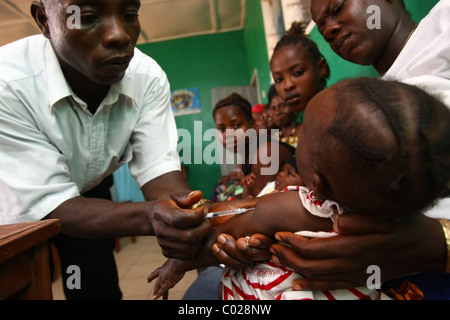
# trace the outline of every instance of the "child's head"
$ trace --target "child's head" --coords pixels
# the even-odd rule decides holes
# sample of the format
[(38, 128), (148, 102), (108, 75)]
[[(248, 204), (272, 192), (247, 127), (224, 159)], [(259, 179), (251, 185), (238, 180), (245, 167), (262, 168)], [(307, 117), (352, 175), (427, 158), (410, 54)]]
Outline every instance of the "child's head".
[(296, 112), (300, 112), (304, 109), (311, 98), (325, 87), (330, 74), (330, 69), (325, 59), (318, 49), (314, 42), (304, 35), (304, 30), (302, 24), (298, 23), (293, 23), (291, 29), (280, 39), (275, 48), (270, 63), (270, 68), (275, 84), (276, 90), (282, 99), (287, 103), (293, 107)]
[(279, 128), (286, 127), (292, 124), (292, 123), (297, 117), (297, 113), (294, 109), (294, 107), (284, 102), (284, 100), (278, 95), (273, 84), (269, 90), (269, 106), (274, 126)]
[(430, 205), (447, 191), (447, 183), (450, 177), (450, 110), (442, 103), (418, 88), (397, 82), (389, 82), (371, 78), (362, 78), (343, 81), (325, 90), (312, 99), (305, 110), (304, 123), (299, 132), (299, 145), (296, 152), (297, 161), (303, 181), (319, 198), (334, 200), (358, 213), (382, 216), (400, 217), (423, 210)]
[(291, 156), (286, 162), (282, 168), (278, 173), (275, 178), (275, 190), (281, 191), (289, 186), (298, 186), (303, 185), (302, 180), (297, 170), (297, 166), (295, 156)]
[[(214, 121), (218, 130), (222, 133), (219, 137), (225, 147), (233, 145), (234, 152), (237, 152), (237, 147), (238, 135), (243, 133), (253, 127), (254, 121), (252, 115), (252, 107), (248, 100), (236, 93), (232, 93), (232, 94), (216, 103), (213, 112)], [(234, 134), (228, 136), (228, 144), (227, 141), (227, 129)]]
[(267, 129), (266, 120), (265, 114), (264, 114), (263, 110), (265, 106), (264, 104), (257, 104), (252, 107), (252, 115), (254, 122), (253, 128), (258, 132), (261, 129)]
[(266, 104), (262, 111), (262, 114), (265, 120), (265, 124), (267, 129), (270, 130), (274, 128), (275, 126), (273, 122), (272, 116), (271, 113), (269, 104)]

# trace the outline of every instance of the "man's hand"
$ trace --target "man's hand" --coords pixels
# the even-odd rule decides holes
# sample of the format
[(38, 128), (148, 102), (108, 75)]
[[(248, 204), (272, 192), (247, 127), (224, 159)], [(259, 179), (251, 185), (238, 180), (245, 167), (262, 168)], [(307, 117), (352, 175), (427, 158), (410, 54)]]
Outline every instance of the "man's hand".
[(164, 256), (171, 258), (183, 260), (193, 260), (202, 243), (202, 240), (209, 235), (212, 229), (212, 222), (204, 218), (206, 210), (205, 207), (199, 207), (194, 210), (189, 209), (203, 197), (201, 191), (186, 191), (170, 195), (171, 199), (160, 200), (153, 202), (153, 207), (151, 211), (150, 218), (154, 233), (157, 237), (158, 242), (162, 249)]

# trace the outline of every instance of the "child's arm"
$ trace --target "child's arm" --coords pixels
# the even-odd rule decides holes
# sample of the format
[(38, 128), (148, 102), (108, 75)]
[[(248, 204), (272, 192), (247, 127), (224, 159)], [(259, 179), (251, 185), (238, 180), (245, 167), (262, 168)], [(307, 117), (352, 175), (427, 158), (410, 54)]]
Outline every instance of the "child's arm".
[(155, 287), (155, 299), (161, 297), (180, 280), (186, 271), (202, 267), (210, 266), (219, 264), (219, 262), (212, 253), (210, 249), (219, 234), (224, 233), (229, 234), (235, 238), (251, 235), (255, 233), (260, 233), (272, 236), (279, 231), (287, 231), (294, 232), (302, 230), (319, 231), (332, 231), (332, 223), (330, 219), (319, 218), (310, 214), (303, 206), (296, 191), (292, 191), (268, 195), (259, 199), (256, 205), (256, 209), (243, 214), (233, 216), (225, 222), (214, 228), (212, 232), (205, 241), (196, 259), (191, 261), (183, 261), (174, 259), (170, 259), (160, 268), (154, 271), (148, 278), (149, 282), (158, 277)]

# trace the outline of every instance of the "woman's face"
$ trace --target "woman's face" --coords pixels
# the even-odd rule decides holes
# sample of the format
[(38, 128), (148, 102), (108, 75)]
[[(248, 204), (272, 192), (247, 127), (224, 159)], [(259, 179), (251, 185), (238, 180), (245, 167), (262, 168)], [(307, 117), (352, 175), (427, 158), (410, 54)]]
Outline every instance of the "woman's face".
[[(312, 0), (311, 7), (312, 18), (316, 22), (319, 31), (335, 53), (344, 59), (357, 64), (366, 65), (374, 65), (379, 61), (395, 29), (398, 17), (390, 3), (386, 0)], [(378, 19), (379, 23), (379, 28), (375, 28), (370, 24), (374, 21), (368, 19)], [(375, 16), (372, 9), (379, 10), (379, 15)]]
[(276, 127), (285, 127), (290, 125), (295, 118), (296, 120), (296, 114), (292, 107), (285, 103), (283, 99), (279, 95), (272, 98), (270, 104), (270, 108), (273, 122)]
[(305, 48), (300, 44), (296, 44), (282, 47), (273, 54), (270, 64), (270, 67), (274, 82), (275, 87), (278, 94), (285, 102), (297, 112), (303, 111), (311, 98), (323, 89), (322, 78), (325, 74), (326, 70), (322, 70), (317, 63), (314, 62)]
[(217, 128), (219, 132), (219, 140), (223, 143), (224, 147), (231, 151), (236, 153), (238, 150), (239, 143), (247, 143), (248, 137), (244, 134), (248, 129), (252, 128), (253, 121), (248, 119), (245, 115), (241, 108), (235, 105), (231, 105), (229, 106), (221, 107), (214, 112), (214, 120)]

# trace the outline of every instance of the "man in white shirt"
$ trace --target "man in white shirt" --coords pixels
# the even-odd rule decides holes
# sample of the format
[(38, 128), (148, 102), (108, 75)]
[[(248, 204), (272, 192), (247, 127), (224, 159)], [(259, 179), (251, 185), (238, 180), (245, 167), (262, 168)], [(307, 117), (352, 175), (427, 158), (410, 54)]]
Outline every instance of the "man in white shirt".
[[(129, 235), (156, 235), (165, 255), (177, 258), (193, 258), (202, 239), (211, 231), (211, 224), (203, 219), (203, 209), (189, 209), (202, 198), (201, 191), (193, 192), (180, 171), (180, 162), (177, 151), (177, 132), (170, 105), (170, 89), (166, 75), (156, 62), (135, 48), (140, 31), (138, 16), (140, 0), (103, 0), (83, 3), (73, 0), (42, 0), (31, 4), (31, 12), (43, 34), (23, 39), (0, 48), (0, 194), (0, 224), (7, 224), (51, 218), (60, 218), (63, 242), (61, 255), (64, 260), (77, 256), (67, 263), (79, 265), (82, 273), (81, 290), (74, 292), (72, 298), (113, 299), (122, 298), (118, 287), (111, 242), (92, 242), (86, 239), (106, 239)], [(112, 173), (124, 163), (129, 163), (131, 172), (148, 201), (140, 203), (115, 203), (107, 199)], [(81, 11), (81, 26), (72, 29), (67, 20), (70, 15), (68, 7), (78, 3)], [(103, 265), (91, 261), (81, 262), (91, 250), (90, 259), (108, 261)], [(103, 274), (103, 282), (94, 282)]]

